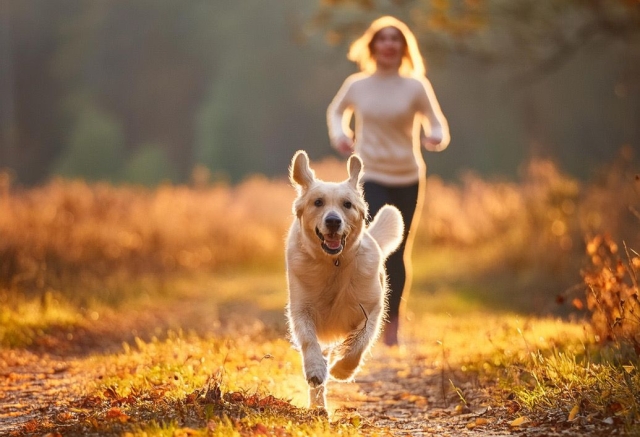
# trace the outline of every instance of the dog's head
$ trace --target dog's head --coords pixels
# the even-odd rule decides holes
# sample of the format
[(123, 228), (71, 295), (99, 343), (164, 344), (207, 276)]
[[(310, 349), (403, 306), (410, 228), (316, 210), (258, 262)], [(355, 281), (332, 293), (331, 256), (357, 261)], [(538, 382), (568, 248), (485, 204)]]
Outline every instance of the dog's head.
[(292, 183), (298, 189), (298, 196), (294, 202), (293, 209), (295, 214), (301, 223), (301, 227), (306, 236), (313, 241), (328, 255), (339, 255), (350, 242), (357, 241), (364, 228), (364, 222), (367, 212), (367, 207), (363, 197), (360, 181), (363, 167), (362, 162), (358, 156), (352, 154), (347, 164), (349, 175), (348, 179), (340, 183), (332, 182), (325, 182), (316, 178), (313, 171), (309, 166), (309, 159), (305, 151), (298, 151), (293, 157), (290, 169), (290, 179)]

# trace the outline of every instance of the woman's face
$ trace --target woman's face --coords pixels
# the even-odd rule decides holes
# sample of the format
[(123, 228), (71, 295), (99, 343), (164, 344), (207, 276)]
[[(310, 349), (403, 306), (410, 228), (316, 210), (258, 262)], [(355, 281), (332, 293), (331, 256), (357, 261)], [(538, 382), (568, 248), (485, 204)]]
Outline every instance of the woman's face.
[(377, 32), (372, 43), (372, 54), (376, 61), (378, 68), (398, 68), (400, 67), (405, 50), (406, 43), (400, 30), (394, 27), (385, 27)]

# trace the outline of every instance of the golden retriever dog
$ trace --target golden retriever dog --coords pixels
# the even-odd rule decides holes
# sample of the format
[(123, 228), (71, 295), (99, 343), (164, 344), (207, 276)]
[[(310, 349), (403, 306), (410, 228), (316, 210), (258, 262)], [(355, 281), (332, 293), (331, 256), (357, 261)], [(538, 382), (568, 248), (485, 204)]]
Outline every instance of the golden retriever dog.
[(367, 227), (365, 220), (368, 213), (360, 181), (364, 166), (358, 156), (352, 154), (347, 165), (350, 177), (342, 182), (326, 182), (316, 178), (305, 151), (298, 151), (293, 157), (290, 169), (290, 180), (299, 193), (293, 204), (294, 219), (288, 234), (286, 249), (288, 292), (287, 314), (292, 341), (301, 352), (305, 377), (309, 385), (310, 408), (325, 408), (325, 385), (330, 375), (337, 380), (350, 380), (357, 371), (363, 357), (378, 337), (385, 312), (387, 285), (384, 261), (400, 244), (404, 228), (400, 212), (393, 206), (385, 205)]

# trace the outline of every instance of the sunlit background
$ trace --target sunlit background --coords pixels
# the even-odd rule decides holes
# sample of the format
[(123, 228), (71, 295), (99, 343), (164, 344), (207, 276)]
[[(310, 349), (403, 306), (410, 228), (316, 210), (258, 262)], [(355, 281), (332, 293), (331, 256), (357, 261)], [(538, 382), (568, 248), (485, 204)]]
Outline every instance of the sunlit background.
[(467, 169), (486, 175), (516, 176), (522, 163), (532, 156), (553, 157), (565, 171), (580, 178), (589, 178), (602, 163), (610, 161), (624, 144), (638, 151), (640, 138), (640, 11), (636, 0), (565, 1), (433, 0), (293, 0), (195, 1), (145, 0), (82, 2), (62, 0), (3, 0), (0, 4), (0, 168), (9, 169), (16, 182), (27, 185), (43, 183), (55, 174), (98, 180), (152, 184), (166, 180), (188, 182), (198, 164), (210, 170), (215, 178), (237, 182), (252, 174), (282, 175), (294, 150), (305, 148), (314, 159), (331, 154), (325, 126), (325, 109), (346, 76), (356, 70), (345, 58), (348, 45), (374, 17), (390, 13), (406, 21), (418, 35), (428, 72), (452, 132), (452, 146), (444, 153), (426, 155), (429, 171), (451, 181)]
[[(390, 430), (446, 424), (481, 404), (502, 433), (529, 416), (553, 421), (549, 433), (586, 423), (608, 428), (603, 434), (640, 423), (640, 299), (640, 162), (640, 0), (0, 0), (0, 369), (0, 434), (23, 435), (195, 435), (194, 427), (209, 435), (257, 434), (270, 429), (273, 435), (368, 435), (362, 424), (386, 417)], [(330, 386), (330, 410), (346, 402), (348, 420), (329, 423), (294, 407), (308, 405), (300, 358), (287, 339), (284, 247), (295, 191), (285, 176), (294, 151), (305, 148), (319, 177), (329, 181), (346, 178), (346, 163), (330, 149), (325, 122), (326, 107), (355, 66), (346, 60), (347, 47), (374, 18), (391, 13), (406, 22), (417, 35), (437, 97), (451, 126), (452, 144), (442, 153), (424, 152), (428, 168), (425, 201), (413, 249), (413, 283), (404, 299), (400, 337), (407, 350), (376, 349), (358, 384)], [(394, 414), (409, 403), (416, 408), (399, 421)], [(473, 423), (483, 434), (489, 420)]]

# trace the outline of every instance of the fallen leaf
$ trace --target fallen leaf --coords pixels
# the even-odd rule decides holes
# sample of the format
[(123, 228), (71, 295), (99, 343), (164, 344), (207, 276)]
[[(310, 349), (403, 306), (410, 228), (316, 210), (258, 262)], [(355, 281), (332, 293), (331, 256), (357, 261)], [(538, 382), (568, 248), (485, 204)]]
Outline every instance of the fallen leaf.
[(619, 402), (616, 401), (609, 403), (607, 406), (609, 410), (615, 414), (617, 414), (623, 410), (624, 408), (622, 404)]
[(463, 414), (471, 412), (467, 405), (463, 404), (457, 404), (454, 409), (455, 413), (458, 414)]
[(355, 416), (351, 416), (350, 421), (349, 419), (350, 424), (356, 428), (359, 428), (361, 424), (362, 421), (360, 416), (358, 415), (353, 415)]
[(411, 370), (409, 369), (405, 369), (401, 370), (398, 370), (397, 372), (397, 376), (400, 378), (404, 378), (408, 377), (411, 373)]
[(572, 304), (576, 309), (581, 310), (585, 307), (584, 306), (583, 301), (578, 298), (574, 298), (572, 301)]
[(576, 404), (571, 410), (568, 416), (568, 419), (566, 419), (570, 422), (574, 421), (576, 417), (580, 410), (580, 408), (578, 404)]
[(113, 387), (109, 387), (104, 390), (103, 394), (106, 398), (111, 399), (117, 399), (118, 397), (118, 395), (116, 391)]
[(27, 422), (23, 425), (24, 429), (27, 433), (31, 433), (37, 430), (39, 424), (37, 420), (34, 419)]
[(476, 425), (480, 426), (485, 425), (489, 423), (489, 420), (485, 418), (476, 418), (475, 423)]
[(129, 416), (124, 413), (120, 408), (116, 407), (112, 407), (112, 408), (108, 410), (106, 414), (106, 418), (109, 419), (117, 420), (123, 423), (128, 421), (129, 420)]
[(56, 416), (56, 420), (59, 422), (67, 422), (74, 419), (74, 415), (72, 413), (68, 412), (62, 412)]
[(514, 420), (508, 425), (511, 427), (518, 427), (527, 424), (530, 420), (525, 416), (521, 416)]
[(268, 427), (261, 423), (257, 423), (259, 424), (255, 424), (252, 428), (253, 433), (260, 435), (266, 435), (270, 432), (269, 431)]

